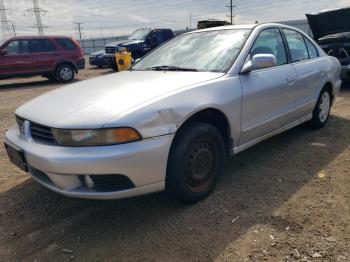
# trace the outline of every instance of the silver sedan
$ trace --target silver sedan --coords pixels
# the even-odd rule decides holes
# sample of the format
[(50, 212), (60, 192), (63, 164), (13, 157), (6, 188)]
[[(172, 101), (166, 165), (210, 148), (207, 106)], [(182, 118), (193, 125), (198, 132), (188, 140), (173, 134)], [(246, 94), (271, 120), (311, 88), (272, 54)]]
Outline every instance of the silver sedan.
[(10, 160), (44, 186), (55, 192), (72, 197), (96, 199), (118, 199), (165, 190), (172, 196), (182, 201), (193, 202), (201, 200), (210, 194), (222, 174), (225, 156), (236, 154), (272, 136), (306, 122), (313, 128), (322, 128), (327, 122), (331, 107), (341, 86), (339, 60), (327, 55), (309, 36), (294, 28), (278, 24), (262, 24), (258, 25), (234, 26), (207, 29), (183, 34), (164, 44), (139, 61), (128, 71), (96, 78), (65, 86), (31, 100), (16, 110), (18, 125), (6, 132), (5, 144)]

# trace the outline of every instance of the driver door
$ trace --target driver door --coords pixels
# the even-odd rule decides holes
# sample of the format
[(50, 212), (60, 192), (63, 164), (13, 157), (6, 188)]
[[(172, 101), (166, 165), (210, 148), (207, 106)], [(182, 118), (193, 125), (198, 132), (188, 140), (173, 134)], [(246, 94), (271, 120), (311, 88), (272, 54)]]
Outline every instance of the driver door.
[(296, 90), (294, 84), (297, 76), (295, 70), (288, 62), (288, 58), (284, 42), (281, 34), (279, 28), (269, 28), (260, 32), (253, 45), (250, 52), (250, 58), (257, 54), (273, 54), (277, 60), (277, 65), (269, 68), (254, 70), (247, 74), (241, 74), (240, 77), (243, 95), (242, 113), (241, 120), (241, 137), (240, 146), (259, 138), (275, 130), (280, 128), (294, 120), (294, 109)]
[(32, 62), (32, 57), (28, 50), (29, 40), (15, 40), (10, 42), (9, 42), (5, 48), (8, 53), (2, 56), (0, 60), (0, 76), (6, 76), (17, 75), (29, 73), (31, 72)]

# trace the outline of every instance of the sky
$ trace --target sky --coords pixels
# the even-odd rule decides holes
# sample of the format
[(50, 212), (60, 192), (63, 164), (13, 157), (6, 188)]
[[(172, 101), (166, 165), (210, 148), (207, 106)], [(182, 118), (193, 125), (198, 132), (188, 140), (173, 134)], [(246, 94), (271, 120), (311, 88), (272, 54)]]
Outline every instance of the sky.
[[(129, 34), (137, 28), (144, 28), (165, 27), (175, 29), (195, 28), (198, 20), (211, 19), (228, 20), (229, 9), (227, 6), (231, 0), (134, 0), (130, 1), (108, 0), (38, 0), (39, 7), (46, 11), (41, 14), (42, 23), (46, 25), (45, 34), (67, 35), (77, 38), (77, 32), (75, 22), (82, 22), (83, 38), (114, 36)], [(280, 21), (304, 19), (306, 13), (310, 13), (350, 6), (350, 0), (237, 0), (233, 0), (235, 17), (234, 22), (239, 24), (246, 23)], [(7, 10), (7, 18), (14, 22), (17, 35), (37, 34), (37, 29), (31, 28), (36, 22), (34, 14), (25, 10), (33, 8), (33, 0), (2, 0)]]

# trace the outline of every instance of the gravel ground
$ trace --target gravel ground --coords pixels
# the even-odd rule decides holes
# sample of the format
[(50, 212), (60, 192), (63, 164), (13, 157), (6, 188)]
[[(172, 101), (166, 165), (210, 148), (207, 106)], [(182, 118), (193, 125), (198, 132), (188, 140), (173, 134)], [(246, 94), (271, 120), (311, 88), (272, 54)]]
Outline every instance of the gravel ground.
[[(350, 111), (350, 85), (344, 87), (333, 109), (328, 125), (322, 130), (312, 131), (304, 127), (298, 127), (262, 143), (238, 155), (227, 160), (223, 179), (210, 197), (196, 205), (181, 205), (165, 198), (163, 193), (117, 201), (92, 201), (67, 198), (51, 192), (36, 183), (9, 162), (2, 144), (4, 132), (15, 123), (13, 112), (18, 106), (31, 98), (61, 86), (38, 77), (29, 79), (13, 79), (0, 82), (0, 261), (214, 261), (350, 261)], [(78, 75), (77, 81), (107, 73), (111, 71), (88, 68)]]

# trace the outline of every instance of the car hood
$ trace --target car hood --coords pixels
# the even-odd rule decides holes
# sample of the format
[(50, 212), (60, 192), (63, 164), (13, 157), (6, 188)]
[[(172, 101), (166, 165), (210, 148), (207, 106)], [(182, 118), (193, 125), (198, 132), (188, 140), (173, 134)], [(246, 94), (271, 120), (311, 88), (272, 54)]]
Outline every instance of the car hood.
[(23, 105), (16, 110), (16, 114), (25, 119), (44, 125), (57, 128), (100, 128), (112, 119), (116, 119), (124, 112), (129, 111), (135, 108), (142, 110), (142, 106), (157, 100), (162, 96), (179, 91), (181, 89), (196, 84), (218, 78), (224, 75), (223, 73), (185, 72), (138, 71), (125, 71), (118, 73), (99, 77), (79, 82), (51, 91), (32, 100)]
[(344, 8), (342, 9), (333, 10), (329, 11), (325, 11), (317, 14), (306, 14), (309, 23), (315, 39), (317, 40), (325, 36), (339, 33), (350, 32), (350, 8)]
[(101, 50), (94, 52), (89, 55), (91, 56), (99, 56), (105, 54), (105, 51), (104, 50)]
[(116, 41), (118, 42), (111, 43), (105, 46), (108, 47), (114, 47), (119, 45), (128, 46), (126, 45), (138, 44), (145, 41), (141, 40), (122, 40), (120, 41)]

